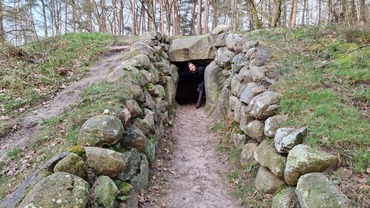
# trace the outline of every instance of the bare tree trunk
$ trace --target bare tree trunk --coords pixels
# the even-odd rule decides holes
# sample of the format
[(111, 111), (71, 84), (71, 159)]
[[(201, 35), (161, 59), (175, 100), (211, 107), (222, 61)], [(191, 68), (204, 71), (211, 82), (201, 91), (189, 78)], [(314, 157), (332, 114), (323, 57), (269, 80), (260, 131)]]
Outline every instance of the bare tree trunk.
[(318, 11), (319, 9), (318, 14), (318, 19), (317, 23), (319, 27), (321, 24), (321, 17), (322, 13), (321, 15), (322, 10), (321, 12), (322, 1), (320, 0), (318, 0)]
[(298, 0), (293, 0), (292, 9), (291, 8), (290, 23), (290, 28), (296, 27), (296, 20), (297, 12)]
[(41, 0), (42, 11), (44, 27), (44, 32), (46, 39), (48, 36), (48, 27), (47, 23), (46, 10), (45, 0)]
[(197, 0), (193, 0), (193, 8), (192, 13), (191, 26), (191, 30), (190, 34), (192, 35), (196, 34), (195, 26), (196, 16), (196, 10)]
[(160, 24), (161, 32), (162, 33), (164, 33), (164, 13), (163, 0), (160, 0), (160, 17), (161, 21), (160, 19), (161, 25)]
[(132, 25), (133, 35), (137, 36), (138, 34), (137, 28), (136, 9), (136, 0), (130, 0), (131, 6), (132, 21)]
[(62, 6), (62, 1), (57, 1), (57, 13), (56, 11), (57, 17), (57, 21), (58, 19), (57, 23), (58, 27), (57, 33), (59, 36), (62, 32), (62, 8), (61, 10)]
[(332, 0), (328, 0), (328, 22), (329, 24), (332, 20), (332, 16), (333, 10)]
[(174, 33), (176, 35), (180, 35), (180, 20), (179, 16), (178, 3), (176, 0), (174, 4), (173, 3), (174, 19), (174, 30), (175, 28)]
[(143, 6), (141, 6), (140, 9), (140, 21), (138, 34), (140, 35), (144, 33), (146, 29), (145, 28), (146, 25), (145, 20), (146, 20), (145, 16), (145, 12), (143, 8)]
[(198, 7), (197, 22), (197, 35), (200, 35), (202, 32), (202, 0), (198, 0)]
[(72, 12), (72, 25), (73, 31), (75, 34), (76, 30), (76, 3), (75, 1), (77, 0), (71, 0)]
[(153, 10), (152, 8), (153, 14), (153, 18), (152, 16), (153, 20), (153, 25), (156, 33), (158, 30), (158, 26), (156, 22), (156, 4), (157, 4), (156, 0), (153, 0), (153, 7), (152, 5)]
[(174, 0), (166, 0), (164, 7), (166, 12), (166, 30), (168, 35), (170, 35), (171, 31), (171, 25), (172, 21), (171, 23), (172, 6), (174, 2)]
[(105, 32), (103, 33), (107, 32), (106, 23), (107, 20), (106, 16), (107, 14), (107, 10), (105, 0), (101, 0), (100, 3), (102, 11), (101, 14), (101, 32)]
[(306, 10), (307, 0), (303, 0), (303, 4), (302, 17), (302, 23), (300, 24), (305, 25), (305, 22), (306, 18), (305, 20), (306, 14)]
[(213, 18), (212, 29), (214, 29), (218, 24), (218, 0), (213, 0)]
[(278, 24), (281, 14), (281, 12), (282, 0), (275, 0), (274, 3), (274, 8), (272, 12), (272, 16), (270, 26), (272, 28), (276, 28), (277, 26), (277, 22)]
[(68, 4), (69, 0), (65, 0), (65, 10), (64, 25), (64, 30), (65, 28), (64, 32), (65, 31), (64, 33), (67, 33), (68, 31)]
[(262, 23), (258, 16), (258, 14), (256, 6), (254, 0), (248, 0), (246, 1), (249, 9), (248, 8), (248, 13), (250, 21), (250, 29), (253, 30), (258, 29), (262, 29)]
[(3, 25), (3, 3), (4, 2), (0, 1), (0, 43), (3, 43), (5, 40), (5, 33)]
[(345, 22), (347, 25), (347, 27), (350, 27), (350, 22), (349, 13), (349, 9), (348, 0), (343, 0), (342, 9), (342, 10), (344, 13), (344, 18)]
[[(55, 34), (55, 19), (54, 21), (55, 17), (54, 13), (55, 9), (55, 5), (53, 0), (51, 0), (49, 3), (49, 11), (51, 20), (50, 23), (51, 21), (52, 36), (56, 35)], [(44, 25), (46, 21), (47, 23), (46, 18), (46, 14), (44, 17), (44, 22), (45, 20)]]
[[(147, 26), (147, 31), (151, 31), (152, 29), (152, 23), (153, 25), (152, 16), (152, 0), (146, 0), (147, 3), (145, 4), (147, 4), (146, 9), (147, 20), (146, 24), (147, 22), (146, 28)], [(142, 2), (142, 6), (144, 9), (144, 6)]]
[(360, 0), (359, 2), (359, 6), (360, 8), (359, 10), (360, 16), (359, 15), (360, 25), (364, 25), (366, 23), (365, 10), (365, 0)]
[(124, 35), (124, 17), (123, 13), (124, 7), (123, 1), (125, 0), (120, 0), (119, 3), (120, 1), (119, 6), (119, 22), (118, 20), (119, 28), (119, 33), (120, 35)]
[(113, 34), (117, 34), (117, 23), (116, 25), (117, 17), (117, 13), (116, 0), (112, 0), (112, 7), (113, 23), (111, 30), (111, 31)]
[(352, 25), (357, 23), (358, 19), (357, 21), (357, 16), (355, 0), (351, 0), (351, 21)]
[(38, 40), (38, 35), (36, 29), (35, 21), (34, 20), (32, 6), (33, 8), (32, 1), (30, 0), (28, 0), (30, 16), (29, 15), (30, 21), (30, 25), (31, 23), (30, 27), (32, 28), (32, 32), (33, 32), (36, 39)]
[(204, 28), (203, 33), (206, 34), (208, 33), (208, 26), (209, 16), (210, 0), (206, 0), (205, 12), (204, 23)]

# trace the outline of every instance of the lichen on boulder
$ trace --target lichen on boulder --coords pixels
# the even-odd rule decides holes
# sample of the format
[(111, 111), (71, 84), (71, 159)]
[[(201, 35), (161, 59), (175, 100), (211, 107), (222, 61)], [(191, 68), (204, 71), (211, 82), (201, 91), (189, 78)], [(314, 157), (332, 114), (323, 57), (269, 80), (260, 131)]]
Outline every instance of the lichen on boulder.
[(82, 126), (79, 132), (78, 137), (78, 144), (83, 146), (88, 145), (86, 146), (102, 145), (106, 144), (108, 145), (112, 145), (118, 142), (122, 137), (124, 132), (124, 128), (121, 120), (111, 115), (100, 115), (91, 118), (86, 121)]
[(66, 207), (85, 208), (88, 201), (89, 195), (89, 187), (88, 183), (81, 178), (68, 173), (61, 172), (57, 172), (45, 178), (35, 185), (26, 196), (22, 202), (18, 207), (20, 208), (27, 207)]

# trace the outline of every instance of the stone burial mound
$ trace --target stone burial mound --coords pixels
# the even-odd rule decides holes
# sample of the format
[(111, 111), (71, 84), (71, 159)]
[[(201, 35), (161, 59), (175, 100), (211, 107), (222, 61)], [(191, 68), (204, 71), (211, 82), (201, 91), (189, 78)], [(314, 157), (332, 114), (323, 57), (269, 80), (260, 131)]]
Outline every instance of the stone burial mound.
[(77, 137), (76, 146), (71, 147), (68, 152), (63, 152), (41, 166), (1, 203), (0, 207), (119, 207), (138, 207), (137, 193), (148, 185), (150, 164), (154, 164), (157, 144), (163, 137), (164, 129), (170, 124), (175, 112), (177, 91), (180, 97), (187, 97), (187, 89), (191, 90), (191, 86), (185, 83), (182, 90), (178, 91), (179, 81), (178, 71), (189, 61), (207, 65), (205, 72), (206, 98), (206, 109), (213, 118), (225, 122), (232, 132), (232, 138), (236, 147), (242, 149), (240, 161), (243, 167), (258, 166), (259, 168), (255, 181), (255, 190), (274, 195), (272, 207), (352, 207), (351, 203), (321, 171), (334, 166), (338, 161), (337, 157), (311, 148), (301, 143), (309, 130), (304, 127), (297, 129), (281, 126), (289, 118), (285, 115), (278, 115), (282, 95), (269, 87), (275, 82), (266, 76), (269, 71), (270, 53), (266, 48), (259, 46), (258, 42), (247, 40), (243, 35), (230, 33), (227, 26), (217, 26), (210, 35), (179, 38), (172, 40), (164, 34), (153, 32), (144, 34), (131, 46), (130, 53), (132, 58), (125, 60), (107, 75), (106, 81), (115, 83), (117, 88), (128, 88), (130, 92), (129, 96), (124, 98), (123, 107), (119, 113), (104, 112), (89, 119), (81, 126)]

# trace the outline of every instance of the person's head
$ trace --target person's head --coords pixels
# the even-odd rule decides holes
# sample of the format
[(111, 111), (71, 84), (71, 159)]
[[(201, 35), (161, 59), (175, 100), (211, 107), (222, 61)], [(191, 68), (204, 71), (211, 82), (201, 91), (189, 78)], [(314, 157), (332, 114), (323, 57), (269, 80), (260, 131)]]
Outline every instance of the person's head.
[(195, 73), (196, 71), (196, 67), (192, 62), (188, 62), (188, 67), (190, 72)]

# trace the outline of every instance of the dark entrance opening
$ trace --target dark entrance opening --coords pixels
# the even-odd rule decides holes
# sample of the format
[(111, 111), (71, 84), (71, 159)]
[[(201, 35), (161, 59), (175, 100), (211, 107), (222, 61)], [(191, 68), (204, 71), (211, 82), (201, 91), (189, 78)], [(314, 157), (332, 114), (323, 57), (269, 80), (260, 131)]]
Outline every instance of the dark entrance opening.
[[(196, 103), (198, 94), (197, 89), (199, 82), (194, 76), (186, 76), (189, 72), (188, 66), (188, 62), (173, 62), (178, 68), (179, 77), (179, 81), (177, 87), (176, 98), (176, 102), (180, 104), (185, 104)], [(191, 62), (197, 66), (205, 66), (205, 67), (213, 60), (192, 60)]]

